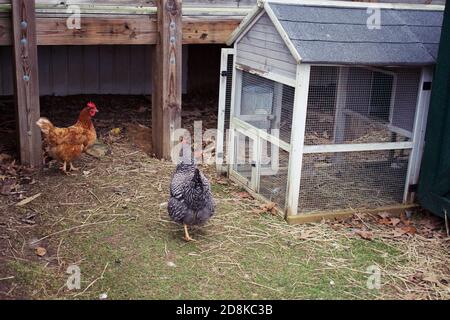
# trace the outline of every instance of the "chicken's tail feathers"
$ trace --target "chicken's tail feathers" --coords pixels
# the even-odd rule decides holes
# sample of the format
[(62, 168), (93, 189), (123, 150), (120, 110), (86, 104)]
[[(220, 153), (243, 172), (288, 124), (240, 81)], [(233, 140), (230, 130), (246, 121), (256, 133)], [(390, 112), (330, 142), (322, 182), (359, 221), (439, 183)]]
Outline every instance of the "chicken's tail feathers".
[(54, 125), (46, 118), (40, 118), (36, 123), (37, 125), (41, 130), (44, 134), (48, 135), (50, 131), (50, 130), (54, 128)]

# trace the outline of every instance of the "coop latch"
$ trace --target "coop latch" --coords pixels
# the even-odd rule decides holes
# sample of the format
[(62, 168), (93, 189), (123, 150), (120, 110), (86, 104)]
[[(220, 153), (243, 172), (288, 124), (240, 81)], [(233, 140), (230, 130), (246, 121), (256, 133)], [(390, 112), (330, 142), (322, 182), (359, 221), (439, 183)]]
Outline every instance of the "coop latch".
[(410, 184), (408, 189), (409, 193), (416, 193), (418, 190), (418, 185), (416, 184)]
[(221, 74), (221, 76), (226, 77), (228, 76), (228, 71), (222, 71)]

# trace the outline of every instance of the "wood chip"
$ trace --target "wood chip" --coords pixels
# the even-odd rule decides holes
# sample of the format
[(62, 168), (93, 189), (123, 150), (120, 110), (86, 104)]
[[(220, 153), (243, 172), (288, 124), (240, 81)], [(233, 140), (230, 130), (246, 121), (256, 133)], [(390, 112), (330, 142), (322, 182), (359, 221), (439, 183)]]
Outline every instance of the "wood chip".
[(35, 251), (38, 256), (43, 257), (47, 252), (47, 250), (45, 248), (41, 247), (37, 247)]
[(31, 202), (41, 196), (41, 193), (39, 193), (37, 194), (32, 196), (24, 199), (16, 204), (16, 206), (20, 207), (25, 205)]
[(373, 232), (370, 231), (358, 230), (354, 232), (362, 238), (366, 240), (370, 240), (369, 241), (373, 240)]

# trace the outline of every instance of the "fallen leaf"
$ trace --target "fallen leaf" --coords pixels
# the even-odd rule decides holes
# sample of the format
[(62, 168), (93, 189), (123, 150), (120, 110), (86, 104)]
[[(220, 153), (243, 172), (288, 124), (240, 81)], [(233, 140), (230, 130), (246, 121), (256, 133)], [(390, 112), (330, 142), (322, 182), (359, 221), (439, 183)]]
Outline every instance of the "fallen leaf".
[(314, 237), (315, 235), (314, 231), (307, 229), (308, 230), (303, 230), (300, 235), (299, 238), (300, 240), (304, 240), (309, 239)]
[(391, 219), (387, 218), (383, 218), (381, 220), (380, 218), (377, 222), (380, 224), (385, 225), (390, 225), (391, 223)]
[(276, 203), (272, 202), (269, 202), (262, 205), (257, 209), (254, 209), (253, 212), (258, 214), (269, 213), (273, 215), (275, 215), (277, 214)]
[(401, 214), (400, 217), (401, 222), (407, 226), (408, 226), (412, 223), (411, 222), (408, 217), (404, 214)]
[(37, 247), (35, 251), (37, 255), (41, 257), (45, 255), (47, 252), (47, 250), (45, 248), (41, 247)]
[(394, 237), (397, 237), (402, 236), (406, 234), (411, 234), (411, 235), (416, 233), (417, 229), (415, 227), (411, 226), (407, 226), (403, 227), (397, 227), (395, 228), (393, 233)]
[(228, 182), (223, 180), (217, 180), (217, 182), (216, 180), (217, 184), (224, 185), (228, 185)]
[(358, 230), (354, 232), (359, 235), (362, 238), (366, 240), (370, 240), (369, 241), (373, 240), (373, 232), (369, 231), (362, 230)]
[(252, 197), (248, 192), (244, 191), (240, 192), (239, 191), (236, 195), (241, 198), (244, 199), (252, 199)]
[(395, 227), (399, 222), (400, 224), (401, 220), (397, 218), (391, 218), (390, 223)]
[(393, 232), (393, 236), (396, 237), (400, 237), (404, 235), (406, 233), (401, 229), (403, 228), (395, 228)]
[(414, 234), (418, 231), (417, 230), (414, 226), (406, 226), (402, 228), (401, 229), (405, 232), (403, 233)]
[(386, 212), (380, 212), (382, 213), (378, 213), (378, 216), (384, 219), (388, 218), (390, 217), (390, 213)]

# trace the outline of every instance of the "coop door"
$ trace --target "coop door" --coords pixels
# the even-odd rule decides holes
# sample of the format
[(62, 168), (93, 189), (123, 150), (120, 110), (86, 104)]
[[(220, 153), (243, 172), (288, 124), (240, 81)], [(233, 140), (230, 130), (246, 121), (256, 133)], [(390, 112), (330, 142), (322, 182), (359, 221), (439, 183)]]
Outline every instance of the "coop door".
[(281, 97), (282, 85), (268, 79), (243, 71), (242, 76), (241, 101), (237, 106), (236, 115), (239, 119), (259, 129), (270, 131), (273, 126), (277, 118), (278, 110), (275, 110), (274, 105), (275, 97)]
[(233, 160), (230, 170), (230, 175), (239, 181), (244, 185), (253, 191), (257, 191), (258, 181), (258, 164), (259, 148), (257, 136), (240, 128), (234, 128), (231, 133)]
[(231, 96), (233, 68), (234, 49), (222, 49), (221, 61), (219, 98), (218, 113), (218, 128), (216, 146), (216, 167), (219, 172), (227, 172), (227, 167), (228, 141), (230, 125)]

